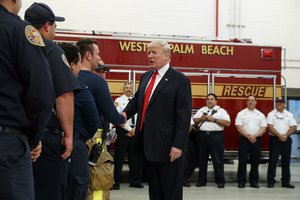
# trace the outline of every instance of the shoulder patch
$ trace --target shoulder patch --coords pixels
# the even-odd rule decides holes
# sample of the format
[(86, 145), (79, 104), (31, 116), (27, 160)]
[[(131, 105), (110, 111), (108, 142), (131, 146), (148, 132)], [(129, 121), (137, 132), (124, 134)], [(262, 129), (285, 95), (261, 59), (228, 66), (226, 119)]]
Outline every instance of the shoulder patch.
[(119, 105), (119, 103), (118, 102), (114, 102), (115, 107), (118, 107)]
[(62, 54), (62, 61), (70, 68), (71, 68), (65, 55), (66, 54)]
[(45, 44), (41, 35), (32, 25), (27, 25), (25, 28), (25, 35), (28, 41), (32, 44), (38, 46), (44, 47), (45, 45)]

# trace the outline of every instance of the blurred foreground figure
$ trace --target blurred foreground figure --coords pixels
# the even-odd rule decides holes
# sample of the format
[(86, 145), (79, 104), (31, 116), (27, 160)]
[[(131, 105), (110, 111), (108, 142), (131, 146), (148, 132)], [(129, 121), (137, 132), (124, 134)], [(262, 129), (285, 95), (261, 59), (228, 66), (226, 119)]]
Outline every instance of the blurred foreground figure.
[[(49, 119), (55, 98), (51, 77), (49, 64), (45, 55), (45, 45), (41, 36), (35, 28), (28, 23), (23, 21), (17, 15), (21, 7), (21, 0), (0, 0), (0, 100), (0, 198), (2, 200), (34, 200), (34, 188), (32, 168), (32, 162), (38, 158), (41, 152), (41, 147), (40, 142), (43, 130)], [(28, 136), (30, 139), (30, 147), (28, 141)]]

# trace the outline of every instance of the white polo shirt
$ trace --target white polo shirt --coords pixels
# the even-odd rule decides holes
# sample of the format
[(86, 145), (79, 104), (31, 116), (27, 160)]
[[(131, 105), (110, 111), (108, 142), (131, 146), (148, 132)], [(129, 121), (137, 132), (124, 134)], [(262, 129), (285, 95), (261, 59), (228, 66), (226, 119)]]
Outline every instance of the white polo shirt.
[[(296, 121), (293, 116), (293, 114), (286, 110), (285, 110), (282, 112), (280, 112), (275, 109), (268, 114), (267, 119), (267, 123), (273, 125), (273, 126), (277, 132), (278, 132), (281, 134), (286, 134), (289, 129), (291, 126), (295, 126), (297, 125)], [(274, 136), (275, 135), (269, 132), (269, 134)]]
[[(204, 112), (205, 114), (206, 112), (207, 116), (211, 115), (218, 120), (225, 120), (230, 122), (230, 117), (226, 110), (217, 105), (210, 109), (207, 106), (200, 108), (197, 112), (193, 117), (194, 118), (201, 118)], [(201, 126), (200, 129), (200, 131), (223, 131), (224, 129), (224, 127), (217, 124), (218, 123), (205, 121)]]
[[(115, 99), (115, 105), (118, 112), (120, 113), (124, 110), (127, 105), (129, 101), (132, 97), (127, 97), (124, 93), (123, 95)], [(127, 131), (131, 131), (132, 127), (133, 126), (134, 126), (136, 125), (132, 123), (132, 119), (128, 119), (126, 123), (123, 128), (124, 129)], [(136, 115), (134, 116), (135, 118), (135, 124), (136, 122)]]
[(245, 108), (237, 114), (237, 116), (235, 120), (235, 125), (237, 125), (242, 126), (244, 130), (248, 133), (252, 135), (255, 135), (261, 127), (267, 127), (266, 119), (263, 113), (262, 114), (259, 110), (255, 109), (252, 111), (247, 108)]

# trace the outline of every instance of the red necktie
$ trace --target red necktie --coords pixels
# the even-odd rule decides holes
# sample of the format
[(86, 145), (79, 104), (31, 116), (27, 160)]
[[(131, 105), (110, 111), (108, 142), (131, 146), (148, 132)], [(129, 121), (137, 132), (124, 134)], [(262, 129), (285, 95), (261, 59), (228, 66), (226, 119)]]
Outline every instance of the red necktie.
[(151, 93), (152, 93), (153, 88), (158, 72), (155, 70), (152, 76), (149, 84), (146, 90), (144, 97), (143, 105), (142, 110), (141, 121), (139, 130), (140, 132), (143, 126), (145, 114), (149, 101)]

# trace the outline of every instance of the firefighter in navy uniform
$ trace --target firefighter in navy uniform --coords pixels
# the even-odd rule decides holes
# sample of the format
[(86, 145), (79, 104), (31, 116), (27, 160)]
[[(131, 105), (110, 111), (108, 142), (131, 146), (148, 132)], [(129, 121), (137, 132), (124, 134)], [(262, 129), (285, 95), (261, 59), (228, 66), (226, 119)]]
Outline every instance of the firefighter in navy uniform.
[(43, 143), (43, 150), (40, 158), (34, 165), (35, 196), (36, 200), (62, 200), (66, 199), (66, 193), (69, 157), (73, 148), (73, 129), (74, 107), (74, 91), (78, 90), (81, 88), (79, 83), (72, 72), (63, 51), (58, 45), (51, 41), (55, 38), (56, 21), (64, 21), (64, 18), (55, 16), (52, 10), (46, 5), (42, 3), (33, 3), (25, 12), (25, 19), (35, 26), (42, 35), (46, 45), (46, 50), (52, 73), (52, 77), (56, 98), (55, 108), (52, 113), (51, 117), (45, 129), (45, 133), (42, 141)]
[[(45, 45), (42, 38), (35, 28), (22, 20), (17, 15), (21, 7), (21, 0), (0, 0), (0, 153), (0, 199), (11, 200), (34, 200), (34, 190), (32, 168), (32, 161), (36, 160), (40, 154), (41, 148), (39, 141), (41, 138), (41, 134), (50, 116), (55, 97), (51, 78), (51, 74), (48, 62), (45, 55)], [(30, 146), (26, 137), (31, 136)], [(31, 151), (32, 155), (30, 155), (30, 147)]]

